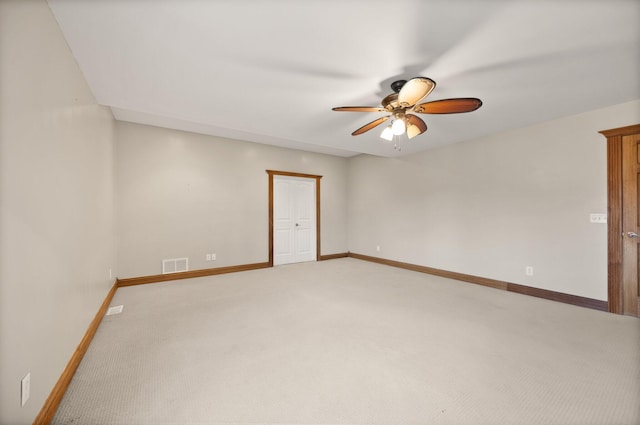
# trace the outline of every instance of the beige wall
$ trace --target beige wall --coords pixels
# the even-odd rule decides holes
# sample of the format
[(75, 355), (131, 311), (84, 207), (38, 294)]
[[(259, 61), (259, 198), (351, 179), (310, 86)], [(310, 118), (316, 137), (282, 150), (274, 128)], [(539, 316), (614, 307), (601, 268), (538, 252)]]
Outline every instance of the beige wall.
[[(362, 155), (349, 160), (349, 251), (532, 286), (602, 300), (607, 300), (607, 252), (606, 225), (589, 223), (589, 213), (606, 213), (606, 140), (597, 131), (640, 123), (640, 100), (611, 107), (396, 159), (387, 159)], [(534, 266), (534, 276), (525, 276), (525, 266)], [(428, 143), (428, 132), (422, 142)]]
[[(117, 166), (118, 278), (124, 278), (160, 274), (162, 259), (188, 257), (190, 270), (263, 262), (268, 261), (268, 180), (267, 169), (321, 175), (321, 254), (347, 252), (347, 189), (347, 160), (343, 158), (213, 137), (137, 124), (118, 122), (117, 127)], [(216, 253), (217, 261), (205, 262), (205, 253)]]
[[(350, 251), (606, 300), (606, 226), (589, 223), (589, 213), (606, 213), (605, 140), (596, 131), (640, 122), (640, 101), (633, 102), (397, 159), (363, 156), (347, 159), (114, 121), (109, 111), (97, 105), (45, 1), (1, 0), (0, 13), (0, 424), (32, 423), (110, 288), (112, 276), (129, 277), (158, 274), (162, 258), (189, 257), (192, 269), (267, 261), (267, 169), (322, 175), (322, 255)], [(31, 400), (20, 408), (20, 379), (31, 371)], [(204, 254), (216, 252), (217, 262), (204, 262)], [(534, 277), (524, 276), (526, 265), (534, 266)]]
[[(97, 105), (45, 1), (16, 1), (0, 2), (0, 288), (0, 424), (28, 424), (35, 418), (99, 308), (113, 282), (109, 277), (109, 268), (115, 268), (113, 192), (113, 119), (109, 110)], [(20, 380), (31, 372), (31, 397), (23, 408), (20, 404)]]

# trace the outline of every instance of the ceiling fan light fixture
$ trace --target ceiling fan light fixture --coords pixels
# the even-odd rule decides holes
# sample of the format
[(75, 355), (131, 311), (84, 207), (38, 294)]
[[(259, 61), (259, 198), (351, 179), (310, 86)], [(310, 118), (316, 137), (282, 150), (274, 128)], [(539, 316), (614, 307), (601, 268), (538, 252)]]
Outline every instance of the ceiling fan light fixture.
[(422, 133), (422, 132), (417, 126), (410, 124), (407, 127), (407, 135), (409, 139), (411, 139), (416, 136)]
[(390, 125), (386, 127), (385, 127), (380, 136), (382, 138), (388, 141), (390, 141), (393, 139), (394, 133), (391, 125)]
[(406, 130), (406, 126), (404, 120), (402, 119), (395, 119), (392, 125), (393, 134), (396, 135), (400, 135), (404, 134)]

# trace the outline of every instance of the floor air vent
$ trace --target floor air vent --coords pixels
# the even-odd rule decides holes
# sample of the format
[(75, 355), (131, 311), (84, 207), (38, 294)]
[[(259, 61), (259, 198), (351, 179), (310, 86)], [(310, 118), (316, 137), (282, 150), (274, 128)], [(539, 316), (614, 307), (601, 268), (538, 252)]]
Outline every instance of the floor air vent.
[(165, 274), (188, 271), (188, 258), (178, 258), (176, 259), (166, 259), (162, 261), (162, 274)]
[(122, 313), (123, 309), (123, 305), (119, 305), (117, 306), (113, 306), (108, 309), (106, 314), (107, 316), (117, 314)]

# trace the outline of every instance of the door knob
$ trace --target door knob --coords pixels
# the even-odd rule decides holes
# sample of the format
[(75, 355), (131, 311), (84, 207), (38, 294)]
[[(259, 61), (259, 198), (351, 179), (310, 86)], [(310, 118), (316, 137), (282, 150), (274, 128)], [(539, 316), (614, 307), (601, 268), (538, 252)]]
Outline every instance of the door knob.
[(637, 238), (640, 236), (637, 233), (633, 232), (627, 232), (627, 236), (630, 238)]

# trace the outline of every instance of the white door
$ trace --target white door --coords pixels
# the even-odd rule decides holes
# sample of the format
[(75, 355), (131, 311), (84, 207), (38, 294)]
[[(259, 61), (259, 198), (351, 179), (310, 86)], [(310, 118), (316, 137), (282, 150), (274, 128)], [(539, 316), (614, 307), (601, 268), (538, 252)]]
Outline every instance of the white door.
[(316, 261), (316, 180), (312, 179), (286, 176), (274, 176), (274, 214), (273, 218), (274, 236), (274, 265), (311, 261)]

